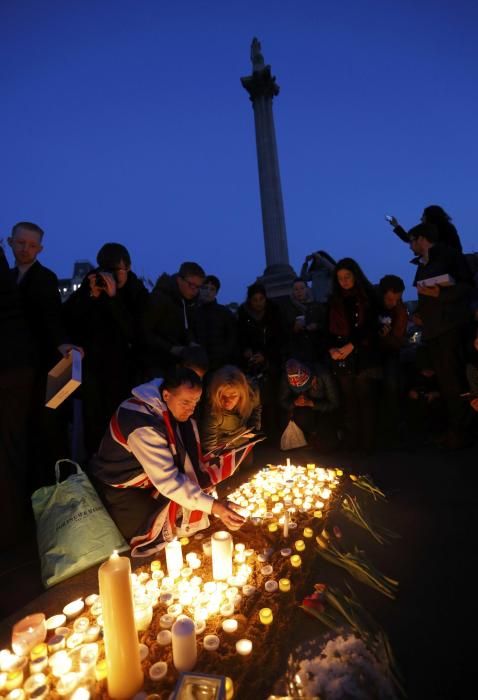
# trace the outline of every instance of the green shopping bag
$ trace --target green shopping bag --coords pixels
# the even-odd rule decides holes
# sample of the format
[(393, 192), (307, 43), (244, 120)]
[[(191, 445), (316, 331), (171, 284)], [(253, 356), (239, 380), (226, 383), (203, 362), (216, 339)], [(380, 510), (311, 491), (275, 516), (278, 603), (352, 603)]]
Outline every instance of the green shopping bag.
[[(36, 525), (36, 532), (41, 565), (41, 573), (44, 586), (48, 588), (108, 558), (114, 550), (121, 552), (130, 548), (103, 505), (93, 485), (77, 463), (67, 460), (60, 460), (55, 465), (56, 485), (42, 487), (32, 494), (32, 504)], [(60, 462), (72, 462), (77, 472), (60, 482)]]

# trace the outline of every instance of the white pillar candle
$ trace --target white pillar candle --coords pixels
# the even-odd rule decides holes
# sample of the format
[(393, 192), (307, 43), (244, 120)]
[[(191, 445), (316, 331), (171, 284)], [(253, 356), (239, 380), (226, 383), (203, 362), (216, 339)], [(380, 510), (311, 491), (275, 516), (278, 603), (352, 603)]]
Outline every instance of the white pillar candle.
[(168, 571), (168, 576), (173, 579), (179, 577), (181, 569), (183, 568), (183, 560), (181, 543), (177, 540), (173, 540), (172, 542), (168, 542), (165, 548), (167, 569)]
[(99, 567), (99, 581), (100, 593), (103, 606), (104, 628), (104, 642), (107, 665), (107, 676), (108, 694), (113, 698), (120, 700), (129, 698), (139, 691), (143, 684), (143, 674), (139, 654), (138, 635), (135, 627), (131, 580), (131, 568), (129, 558), (121, 557), (115, 552), (110, 558)]
[(212, 535), (211, 541), (212, 547), (212, 558), (213, 578), (216, 580), (225, 580), (232, 576), (232, 563), (233, 543), (231, 534), (226, 531), (218, 531)]
[(172, 630), (172, 646), (173, 662), (175, 667), (178, 671), (187, 672), (192, 670), (196, 664), (197, 654), (195, 625), (193, 620), (185, 616), (175, 621)]

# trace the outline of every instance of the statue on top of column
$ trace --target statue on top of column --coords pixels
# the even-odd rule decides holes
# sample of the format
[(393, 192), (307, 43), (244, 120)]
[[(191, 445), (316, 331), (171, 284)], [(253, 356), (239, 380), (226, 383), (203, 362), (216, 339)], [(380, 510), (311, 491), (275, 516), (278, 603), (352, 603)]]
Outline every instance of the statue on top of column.
[(261, 52), (261, 44), (258, 39), (254, 36), (251, 46), (251, 51), (250, 56), (253, 67), (254, 72), (263, 70), (265, 66), (264, 58)]

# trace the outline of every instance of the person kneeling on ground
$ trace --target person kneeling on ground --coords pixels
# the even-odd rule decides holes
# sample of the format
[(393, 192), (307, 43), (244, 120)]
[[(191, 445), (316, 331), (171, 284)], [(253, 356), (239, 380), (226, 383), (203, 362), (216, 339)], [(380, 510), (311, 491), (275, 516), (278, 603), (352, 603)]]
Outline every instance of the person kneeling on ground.
[(329, 451), (336, 448), (338, 444), (337, 429), (337, 410), (339, 406), (339, 395), (337, 386), (331, 374), (324, 368), (317, 364), (307, 365), (295, 359), (290, 359), (286, 362), (285, 371), (281, 379), (280, 396), (280, 405), (287, 420), (292, 420), (300, 427), (308, 443), (321, 450)]
[(191, 417), (202, 393), (201, 380), (191, 369), (174, 367), (163, 379), (156, 379), (133, 389), (132, 396), (121, 404), (113, 416), (97, 453), (89, 464), (91, 477), (111, 516), (124, 536), (130, 541), (133, 556), (148, 556), (161, 549), (176, 536), (188, 536), (209, 526), (208, 513), (218, 516), (229, 529), (239, 529), (245, 519), (234, 510), (233, 504), (221, 502), (208, 493), (221, 478), (220, 472), (203, 463), (196, 423)]

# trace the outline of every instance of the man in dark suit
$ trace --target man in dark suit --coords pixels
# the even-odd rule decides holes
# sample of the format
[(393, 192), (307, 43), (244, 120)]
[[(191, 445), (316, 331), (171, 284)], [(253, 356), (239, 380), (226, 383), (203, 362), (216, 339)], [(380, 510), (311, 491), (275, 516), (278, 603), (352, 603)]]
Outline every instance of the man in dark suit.
[(30, 486), (31, 490), (51, 480), (55, 458), (68, 456), (66, 429), (60, 425), (57, 414), (52, 415), (52, 410), (44, 408), (46, 384), (48, 371), (74, 347), (66, 342), (61, 320), (61, 299), (56, 275), (38, 262), (37, 257), (43, 249), (42, 241), (44, 232), (38, 225), (30, 222), (20, 222), (14, 225), (8, 241), (15, 259), (15, 266), (11, 271), (12, 279), (16, 283), (21, 307), (32, 342), (34, 375), (31, 406), (31, 423), (29, 431), (29, 467)]

